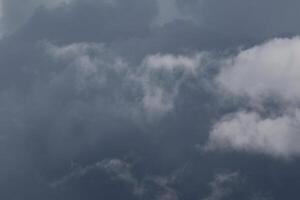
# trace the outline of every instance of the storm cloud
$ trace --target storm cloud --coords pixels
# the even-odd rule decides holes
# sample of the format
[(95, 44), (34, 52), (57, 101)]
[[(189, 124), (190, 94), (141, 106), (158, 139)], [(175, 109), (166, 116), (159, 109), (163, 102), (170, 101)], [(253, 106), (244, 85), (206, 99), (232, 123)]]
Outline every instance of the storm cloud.
[(300, 50), (298, 17), (300, 5), (299, 1), (265, 1), (169, 0), (161, 1), (145, 0), (0, 0), (0, 158), (0, 199), (36, 200), (61, 199), (68, 200), (99, 199), (184, 200), (201, 199), (205, 200), (248, 199), (297, 199), (299, 182), (299, 106), (300, 100), (299, 85), (300, 75), (298, 54)]

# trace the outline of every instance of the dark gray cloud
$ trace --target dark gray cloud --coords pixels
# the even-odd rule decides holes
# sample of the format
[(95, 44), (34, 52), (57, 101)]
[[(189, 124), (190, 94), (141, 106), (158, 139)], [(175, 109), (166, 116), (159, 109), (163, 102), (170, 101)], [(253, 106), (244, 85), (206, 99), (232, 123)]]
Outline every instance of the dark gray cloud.
[[(256, 137), (247, 137), (248, 148), (244, 151), (234, 145), (231, 135), (226, 132), (224, 143), (221, 128), (216, 136), (212, 130), (238, 121), (242, 127), (249, 122), (238, 119), (240, 113), (257, 116), (254, 126), (262, 122), (278, 126), (275, 120), (288, 118), (288, 127), (298, 127), (297, 116), (290, 110), (298, 108), (298, 72), (297, 67), (298, 39), (272, 40), (276, 36), (299, 34), (297, 18), (300, 5), (297, 1), (205, 1), (180, 1), (170, 0), (163, 2), (144, 0), (42, 0), (1, 0), (1, 7), (0, 80), (0, 199), (65, 199), (140, 199), (144, 200), (213, 199), (296, 199), (298, 194), (299, 160), (281, 160), (286, 156), (297, 154), (297, 128), (293, 128), (285, 137), (276, 127), (280, 139), (272, 138), (266, 130), (260, 135), (248, 129)], [(278, 100), (270, 101), (268, 96), (260, 101), (261, 92), (259, 84), (263, 84), (267, 94), (276, 92)], [(219, 149), (232, 151), (202, 151), (209, 140)], [(266, 139), (270, 145), (261, 147), (259, 142)], [(285, 77), (276, 82), (279, 71)], [(238, 138), (242, 137), (239, 130), (233, 133)], [(268, 44), (258, 44), (266, 39), (271, 40)], [(227, 92), (235, 93), (233, 97), (225, 96)], [(285, 74), (284, 66), (291, 66)], [(278, 66), (271, 63), (274, 57)], [(252, 79), (245, 83), (251, 74)], [(229, 119), (223, 116), (234, 116)], [(239, 50), (253, 46), (247, 50)]]
[(149, 33), (150, 25), (157, 12), (157, 8), (155, 3), (151, 1), (138, 1), (134, 0), (122, 1), (90, 1), (78, 1), (53, 9), (47, 9), (43, 7), (36, 11), (28, 22), (24, 29), (21, 30), (22, 37), (26, 37), (23, 39), (35, 40), (46, 39), (58, 42), (70, 43), (71, 42), (107, 42), (118, 41), (130, 38), (144, 37)]
[(225, 35), (233, 35), (236, 37), (243, 37), (255, 40), (264, 39), (278, 36), (291, 35), (295, 35), (299, 33), (299, 22), (296, 20), (299, 16), (298, 9), (300, 5), (299, 1), (295, 0), (281, 1), (283, 0), (265, 0), (261, 1), (257, 0), (253, 1), (241, 0), (243, 1), (235, 0), (224, 1), (212, 0), (191, 0), (185, 1), (177, 0), (180, 6), (185, 12), (190, 13), (196, 20), (198, 19), (201, 25), (217, 32), (221, 32)]

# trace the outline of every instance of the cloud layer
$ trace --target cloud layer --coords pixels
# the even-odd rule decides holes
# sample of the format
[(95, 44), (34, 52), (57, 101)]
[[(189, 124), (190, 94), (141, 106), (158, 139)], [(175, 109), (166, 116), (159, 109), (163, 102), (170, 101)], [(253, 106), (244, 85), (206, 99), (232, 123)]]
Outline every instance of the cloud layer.
[[(238, 98), (244, 98), (249, 99), (251, 106), (255, 106), (253, 111), (242, 111), (226, 116), (217, 123), (210, 134), (210, 141), (207, 148), (218, 148), (233, 149), (239, 151), (262, 153), (278, 157), (288, 158), (294, 156), (299, 156), (299, 152), (298, 145), (300, 141), (299, 128), (299, 104), (300, 97), (299, 93), (300, 67), (300, 61), (298, 58), (300, 51), (300, 41), (298, 37), (288, 39), (275, 39), (261, 45), (242, 51), (237, 55), (225, 61), (225, 65), (216, 78), (216, 82), (221, 89), (227, 95), (232, 95)], [(271, 101), (275, 102), (273, 108), (277, 114), (266, 114), (264, 109)]]
[(256, 101), (269, 97), (280, 98), (283, 100), (290, 102), (298, 102), (300, 98), (299, 87), (300, 67), (299, 69), (300, 60), (298, 56), (300, 51), (300, 39), (296, 37), (289, 39), (275, 39), (261, 45), (242, 51), (235, 57), (228, 60), (218, 76), (216, 81), (228, 91), (237, 96), (246, 96)]
[(300, 150), (298, 145), (300, 140), (299, 129), (299, 110), (292, 114), (274, 118), (275, 119), (270, 118), (262, 119), (256, 112), (252, 113), (239, 112), (229, 116), (227, 116), (215, 125), (214, 128), (210, 134), (210, 142), (206, 148), (208, 149), (223, 148), (228, 150), (232, 149), (238, 151), (261, 153), (277, 157), (288, 158), (294, 156), (299, 156)]
[[(299, 124), (299, 43), (300, 30), (298, 24), (300, 3), (296, 0), (278, 1), (265, 0), (261, 1), (231, 0), (222, 2), (214, 0), (166, 0), (162, 1), (128, 0), (1, 0), (0, 27), (0, 195), (0, 199), (89, 200), (100, 199), (149, 200), (210, 199), (229, 200), (268, 197), (272, 199), (297, 199), (299, 174), (299, 138), (298, 134)], [(240, 184), (240, 177), (245, 177), (246, 181)], [(200, 151), (205, 144), (208, 151)], [(281, 162), (289, 157), (291, 162)]]

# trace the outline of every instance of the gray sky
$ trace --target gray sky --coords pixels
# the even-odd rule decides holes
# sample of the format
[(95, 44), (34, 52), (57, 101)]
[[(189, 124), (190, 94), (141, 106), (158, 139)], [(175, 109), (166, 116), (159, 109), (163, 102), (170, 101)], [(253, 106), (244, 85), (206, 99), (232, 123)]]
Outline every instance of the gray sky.
[(297, 199), (299, 186), (300, 126), (300, 58), (299, 17), (300, 2), (295, 0), (230, 0), (224, 1), (208, 0), (51, 0), (0, 0), (0, 199), (29, 200), (94, 200), (98, 199), (117, 200), (282, 200)]

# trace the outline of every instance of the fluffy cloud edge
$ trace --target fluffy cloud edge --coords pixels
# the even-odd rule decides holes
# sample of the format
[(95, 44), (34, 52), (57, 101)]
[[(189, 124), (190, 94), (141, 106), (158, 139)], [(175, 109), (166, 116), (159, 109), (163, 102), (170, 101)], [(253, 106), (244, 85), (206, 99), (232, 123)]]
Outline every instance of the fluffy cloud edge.
[[(249, 49), (243, 50), (236, 55), (222, 61), (224, 64), (217, 75), (214, 81), (222, 96), (229, 97), (235, 99), (243, 98), (248, 100), (248, 111), (239, 111), (235, 113), (225, 115), (213, 125), (212, 129), (209, 134), (209, 139), (204, 149), (207, 150), (231, 150), (241, 152), (255, 153), (268, 155), (274, 157), (286, 159), (293, 157), (299, 157), (300, 153), (299, 142), (300, 144), (300, 114), (299, 110), (300, 96), (299, 83), (300, 77), (300, 61), (299, 57), (300, 49), (300, 37), (294, 37), (292, 38), (276, 38), (259, 45), (253, 47)], [(275, 100), (276, 104), (273, 110), (279, 108), (282, 110), (275, 114), (267, 114), (265, 105), (269, 103), (270, 99)], [(246, 109), (242, 105), (241, 110)]]
[(300, 126), (300, 111), (298, 110), (293, 113), (273, 118), (262, 118), (257, 112), (240, 112), (226, 116), (214, 126), (209, 136), (209, 141), (204, 149), (209, 150), (218, 150), (222, 149), (265, 154), (280, 158), (290, 158), (300, 155), (300, 150), (299, 146), (300, 138), (299, 130)]

